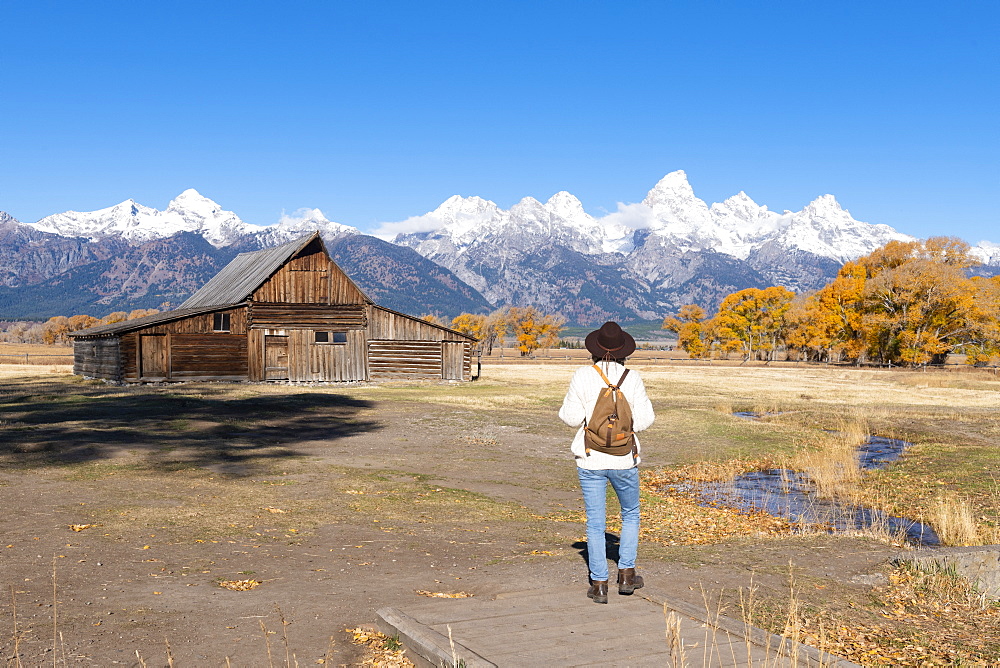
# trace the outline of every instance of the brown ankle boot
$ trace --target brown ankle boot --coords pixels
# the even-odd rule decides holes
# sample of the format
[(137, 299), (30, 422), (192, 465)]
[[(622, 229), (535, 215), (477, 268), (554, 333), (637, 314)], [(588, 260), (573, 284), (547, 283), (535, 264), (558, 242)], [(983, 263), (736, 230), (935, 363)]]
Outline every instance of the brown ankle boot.
[(620, 595), (632, 595), (635, 589), (642, 588), (644, 584), (643, 578), (635, 573), (635, 568), (628, 568), (624, 569), (620, 569), (618, 573), (618, 590)]
[(596, 603), (608, 604), (608, 591), (607, 580), (603, 581), (593, 581), (587, 595), (590, 598)]

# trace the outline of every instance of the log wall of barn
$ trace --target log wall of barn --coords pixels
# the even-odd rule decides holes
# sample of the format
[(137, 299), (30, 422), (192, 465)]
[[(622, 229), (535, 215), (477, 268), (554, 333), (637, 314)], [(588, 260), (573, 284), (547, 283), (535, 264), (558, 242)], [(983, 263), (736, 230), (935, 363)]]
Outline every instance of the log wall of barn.
[(220, 380), (247, 380), (248, 373), (247, 336), (240, 334), (213, 334), (172, 334), (168, 336), (169, 356), (169, 378), (173, 380), (211, 379)]
[(122, 364), (120, 346), (120, 341), (118, 337), (108, 337), (104, 338), (74, 340), (74, 374), (90, 378), (99, 378), (118, 382), (122, 380)]
[(297, 257), (290, 260), (259, 288), (251, 296), (252, 301), (280, 303), (346, 304), (365, 304), (367, 300), (364, 295), (332, 260), (328, 258), (317, 241), (314, 241)]
[(370, 379), (409, 378), (442, 378), (442, 356), (441, 343), (437, 341), (370, 340), (368, 344)]

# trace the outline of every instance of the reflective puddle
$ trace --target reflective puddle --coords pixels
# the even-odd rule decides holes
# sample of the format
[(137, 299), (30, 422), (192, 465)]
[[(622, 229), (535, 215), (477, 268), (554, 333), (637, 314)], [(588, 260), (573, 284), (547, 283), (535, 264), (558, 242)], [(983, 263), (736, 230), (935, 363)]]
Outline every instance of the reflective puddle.
[[(887, 515), (877, 510), (818, 497), (815, 486), (807, 474), (786, 469), (772, 469), (741, 474), (729, 482), (692, 484), (688, 490), (698, 496), (703, 504), (732, 507), (744, 510), (760, 510), (808, 528), (824, 528), (830, 532), (846, 532), (878, 527), (886, 528), (891, 534), (905, 534), (906, 542), (914, 545), (939, 546), (939, 539), (931, 527), (917, 521)], [(858, 460), (860, 468), (868, 470), (879, 469), (898, 459), (910, 443), (903, 440), (872, 436), (859, 447)], [(733, 414), (748, 419), (758, 419), (761, 415), (748, 412)]]

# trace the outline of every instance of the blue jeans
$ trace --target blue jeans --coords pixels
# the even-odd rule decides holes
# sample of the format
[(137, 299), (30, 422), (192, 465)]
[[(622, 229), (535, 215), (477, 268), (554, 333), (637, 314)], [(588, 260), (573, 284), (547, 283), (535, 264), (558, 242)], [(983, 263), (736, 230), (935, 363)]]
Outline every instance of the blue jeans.
[(620, 539), (618, 569), (634, 568), (637, 552), (640, 517), (639, 479), (638, 468), (622, 469), (591, 470), (577, 467), (586, 510), (588, 560), (591, 581), (608, 581), (608, 571), (606, 551), (606, 489), (609, 482), (617, 495), (621, 509), (622, 526)]

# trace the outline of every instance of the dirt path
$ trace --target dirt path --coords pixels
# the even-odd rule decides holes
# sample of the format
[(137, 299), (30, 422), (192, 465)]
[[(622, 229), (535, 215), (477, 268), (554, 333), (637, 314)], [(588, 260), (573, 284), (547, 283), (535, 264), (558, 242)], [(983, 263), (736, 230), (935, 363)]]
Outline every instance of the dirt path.
[[(3, 387), (0, 486), (0, 646), (9, 658), (17, 639), (24, 666), (51, 662), (53, 645), (60, 665), (138, 665), (137, 653), (152, 665), (165, 663), (167, 644), (178, 665), (266, 665), (268, 644), (277, 664), (293, 654), (299, 665), (356, 663), (358, 655), (343, 629), (374, 622), (376, 608), (422, 600), (418, 592), (468, 592), (478, 596), (576, 583), (584, 596), (587, 575), (583, 555), (584, 528), (578, 521), (555, 521), (581, 507), (572, 461), (566, 456), (570, 430), (555, 422), (551, 397), (528, 397), (524, 411), (499, 410), (487, 400), (464, 407), (442, 402), (441, 397), (464, 389), (446, 385), (395, 389), (193, 385), (152, 388), (112, 388), (54, 377), (15, 380)], [(866, 588), (850, 578), (876, 569), (893, 550), (865, 540), (791, 539), (677, 548), (642, 545), (641, 566), (649, 580), (664, 583), (677, 598), (721, 608), (719, 591), (736, 591), (754, 575), (758, 586), (781, 597), (791, 562), (812, 598), (827, 600), (844, 591), (863, 597)], [(248, 592), (220, 588), (219, 580), (254, 580), (263, 583)], [(650, 466), (674, 459), (676, 452), (648, 450)], [(75, 533), (70, 525), (92, 525)]]

